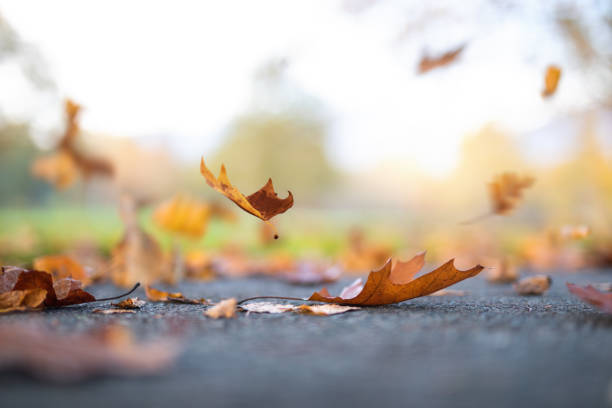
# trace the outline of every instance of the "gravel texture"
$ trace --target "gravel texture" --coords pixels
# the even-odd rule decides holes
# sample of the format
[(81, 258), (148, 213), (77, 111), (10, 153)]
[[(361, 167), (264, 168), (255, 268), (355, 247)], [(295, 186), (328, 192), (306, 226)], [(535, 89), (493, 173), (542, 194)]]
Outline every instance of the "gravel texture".
[[(1, 407), (37, 407), (48, 406), (77, 407), (212, 407), (216, 406), (243, 407), (259, 406), (274, 407), (319, 406), (380, 408), (390, 406), (479, 407), (553, 406), (558, 407), (612, 407), (612, 316), (603, 314), (572, 296), (565, 287), (566, 283), (612, 282), (612, 271), (603, 270), (569, 275), (553, 274), (553, 286), (545, 296), (520, 297), (507, 285), (490, 285), (480, 276), (452, 287), (468, 291), (465, 296), (427, 297), (385, 307), (366, 308), (340, 315), (325, 317), (290, 314), (273, 315), (240, 313), (236, 319), (212, 320), (202, 314), (206, 306), (148, 302), (137, 314), (105, 315), (90, 313), (104, 304), (92, 304), (36, 313), (0, 315), (0, 325), (15, 321), (34, 320), (60, 331), (83, 331), (111, 321), (127, 325), (143, 340), (164, 336), (181, 336), (185, 349), (173, 368), (156, 376), (140, 378), (103, 377), (68, 385), (43, 382), (15, 372), (0, 373)], [(229, 297), (241, 298), (259, 295), (279, 295), (305, 297), (318, 288), (291, 286), (271, 279), (245, 279), (183, 284), (179, 287), (186, 296), (210, 298), (215, 301)], [(116, 288), (102, 285), (90, 289), (99, 297), (116, 293)], [(333, 294), (346, 280), (329, 287)], [(140, 288), (136, 295), (144, 299), (144, 292)]]

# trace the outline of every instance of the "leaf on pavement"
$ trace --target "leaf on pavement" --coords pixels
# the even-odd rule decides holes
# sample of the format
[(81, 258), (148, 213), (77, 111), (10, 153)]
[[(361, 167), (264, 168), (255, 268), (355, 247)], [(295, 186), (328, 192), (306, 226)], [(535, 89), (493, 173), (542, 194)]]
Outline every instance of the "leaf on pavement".
[(146, 301), (142, 300), (137, 297), (132, 297), (134, 298), (128, 298), (121, 301), (117, 303), (112, 303), (111, 306), (112, 306), (119, 309), (139, 309), (145, 305)]
[(235, 317), (237, 302), (236, 298), (232, 298), (223, 300), (214, 306), (203, 312), (208, 317), (215, 319), (222, 318), (231, 318)]
[(424, 265), (425, 252), (406, 262), (396, 262), (395, 266), (390, 258), (380, 270), (370, 272), (365, 284), (359, 279), (343, 290), (339, 296), (334, 297), (330, 295), (326, 288), (314, 293), (308, 300), (347, 305), (366, 306), (386, 305), (428, 295), (468, 278), (476, 275), (484, 268), (479, 265), (464, 271), (457, 270), (451, 260), (434, 270), (415, 279), (416, 275)]
[(521, 295), (541, 295), (549, 289), (552, 284), (552, 280), (549, 276), (545, 275), (537, 275), (528, 277), (522, 279), (514, 285), (514, 288), (517, 293)]
[(612, 293), (608, 293), (602, 292), (598, 290), (594, 287), (590, 285), (583, 287), (570, 283), (566, 283), (568, 289), (571, 293), (579, 298), (585, 302), (594, 306), (598, 308), (607, 313), (612, 314)]
[(107, 315), (112, 314), (132, 314), (136, 313), (136, 311), (131, 309), (122, 309), (112, 308), (110, 309), (95, 309), (91, 312), (94, 313)]
[(55, 382), (74, 382), (100, 375), (133, 376), (157, 374), (170, 366), (175, 359), (179, 350), (176, 341), (166, 340), (142, 343), (134, 341), (129, 330), (121, 326), (108, 326), (101, 330), (80, 334), (62, 334), (48, 330), (37, 325), (15, 324), (5, 324), (0, 327), (0, 368), (4, 370), (17, 369), (39, 378)]
[(199, 304), (206, 305), (210, 303), (204, 298), (198, 299), (185, 298), (181, 292), (171, 293), (154, 288), (148, 285), (145, 285), (145, 292), (147, 297), (150, 301), (159, 302), (170, 302), (192, 304)]
[(241, 309), (248, 312), (278, 314), (278, 313), (293, 312), (302, 314), (317, 315), (324, 316), (338, 314), (360, 309), (359, 307), (338, 305), (339, 304), (307, 305), (302, 305), (298, 306), (289, 304), (277, 304), (269, 302), (253, 302), (240, 305)]

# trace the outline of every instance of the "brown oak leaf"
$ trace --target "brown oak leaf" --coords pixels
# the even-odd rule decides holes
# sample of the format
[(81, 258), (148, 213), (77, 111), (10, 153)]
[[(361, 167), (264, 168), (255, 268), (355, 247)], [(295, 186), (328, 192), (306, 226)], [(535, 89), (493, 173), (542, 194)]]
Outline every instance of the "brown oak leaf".
[(570, 283), (565, 283), (571, 293), (579, 298), (585, 302), (590, 304), (598, 308), (607, 313), (612, 314), (612, 293), (608, 293), (602, 292), (590, 285), (583, 287)]
[(556, 91), (561, 75), (561, 68), (555, 65), (549, 65), (546, 70), (544, 88), (541, 93), (543, 98), (547, 98), (553, 95)]
[(436, 269), (417, 278), (414, 277), (424, 265), (425, 252), (406, 262), (397, 261), (394, 266), (391, 258), (379, 271), (371, 271), (364, 285), (360, 278), (344, 289), (339, 296), (334, 297), (330, 295), (326, 288), (314, 293), (308, 300), (347, 305), (364, 306), (372, 306), (392, 304), (419, 297), (428, 295), (468, 278), (476, 275), (484, 268), (479, 265), (464, 271), (457, 270), (454, 266), (454, 260), (449, 261)]
[(246, 197), (235, 187), (230, 182), (227, 176), (226, 170), (223, 164), (217, 179), (206, 166), (203, 157), (201, 163), (200, 170), (208, 185), (223, 194), (245, 211), (265, 221), (266, 221), (279, 214), (283, 213), (293, 206), (293, 197), (291, 192), (288, 192), (288, 196), (283, 199), (278, 198), (277, 194), (274, 190), (271, 178), (260, 190)]

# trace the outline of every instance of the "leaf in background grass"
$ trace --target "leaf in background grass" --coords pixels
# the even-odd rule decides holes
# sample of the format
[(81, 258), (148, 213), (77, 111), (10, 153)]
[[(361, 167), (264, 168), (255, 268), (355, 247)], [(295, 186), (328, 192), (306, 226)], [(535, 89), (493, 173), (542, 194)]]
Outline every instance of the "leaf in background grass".
[(70, 257), (63, 255), (49, 255), (35, 258), (33, 262), (33, 269), (48, 272), (53, 276), (54, 281), (66, 278), (70, 278), (78, 280), (85, 286), (89, 285), (91, 281), (84, 268), (80, 264)]
[(266, 221), (279, 214), (283, 213), (293, 206), (293, 197), (290, 191), (285, 199), (280, 199), (274, 190), (271, 178), (260, 190), (246, 197), (235, 187), (230, 182), (227, 176), (226, 170), (223, 164), (217, 179), (206, 166), (203, 157), (201, 163), (200, 170), (208, 185), (223, 194), (245, 211), (265, 221)]
[(56, 188), (61, 189), (68, 187), (74, 183), (80, 174), (86, 179), (94, 175), (112, 176), (114, 172), (113, 166), (107, 160), (87, 155), (84, 154), (76, 145), (76, 140), (80, 130), (78, 122), (78, 117), (82, 107), (69, 99), (65, 100), (65, 108), (66, 124), (64, 133), (57, 146), (54, 153), (36, 159), (32, 165), (32, 174), (49, 182), (55, 185)]
[(585, 302), (594, 306), (609, 314), (612, 314), (612, 293), (607, 293), (601, 292), (592, 286), (588, 284), (585, 288), (571, 283), (565, 283), (571, 293), (579, 298)]
[(423, 74), (428, 72), (434, 69), (448, 65), (456, 61), (456, 60), (463, 51), (466, 45), (464, 44), (441, 55), (435, 57), (431, 57), (427, 55), (423, 55), (419, 63), (418, 70), (418, 74)]
[(84, 380), (91, 377), (101, 375), (132, 376), (157, 374), (170, 366), (177, 356), (179, 349), (176, 341), (167, 340), (144, 343), (135, 342), (129, 330), (121, 326), (109, 326), (97, 331), (81, 334), (61, 334), (36, 325), (16, 324), (5, 324), (0, 327), (0, 366), (3, 370), (18, 369), (38, 378), (55, 382), (71, 382)]
[(232, 298), (223, 300), (214, 306), (203, 312), (208, 317), (215, 319), (222, 318), (231, 318), (235, 317), (237, 302), (236, 298)]
[(545, 81), (544, 88), (542, 91), (542, 97), (547, 98), (551, 96), (556, 92), (560, 78), (561, 74), (561, 68), (557, 66), (553, 65), (549, 65), (546, 70), (545, 77)]
[(18, 310), (32, 310), (47, 307), (58, 307), (93, 302), (98, 300), (91, 294), (82, 290), (80, 281), (68, 278), (60, 279), (54, 282), (51, 274), (47, 272), (31, 270), (8, 266), (2, 266), (0, 277), (0, 307), (3, 312)]
[(400, 302), (414, 298), (428, 295), (468, 278), (476, 275), (484, 268), (479, 265), (465, 271), (460, 271), (455, 268), (451, 260), (433, 271), (423, 275), (415, 279), (414, 277), (424, 264), (425, 252), (406, 262), (397, 262), (394, 266), (391, 259), (379, 270), (370, 273), (365, 284), (358, 280), (343, 290), (340, 296), (334, 297), (330, 295), (326, 288), (314, 293), (308, 300), (347, 305), (366, 306), (386, 305)]
[(502, 215), (510, 213), (522, 199), (523, 190), (533, 185), (535, 179), (530, 176), (520, 176), (514, 173), (508, 172), (494, 177), (493, 181), (488, 184), (489, 194), (492, 206), (492, 212), (496, 214)]
[(211, 214), (211, 209), (207, 204), (186, 195), (178, 194), (171, 199), (159, 205), (156, 209), (153, 215), (154, 221), (161, 227), (167, 231), (187, 236), (193, 238), (199, 238), (204, 234)]
[(161, 279), (170, 281), (172, 269), (169, 267), (169, 263), (155, 239), (141, 228), (138, 222), (135, 204), (129, 197), (122, 197), (120, 207), (120, 214), (125, 227), (125, 231), (122, 239), (112, 251), (112, 262), (110, 272), (111, 279), (118, 286), (128, 287), (137, 282), (148, 284)]
[(541, 295), (549, 289), (552, 283), (552, 279), (546, 275), (534, 275), (536, 276), (527, 277), (522, 279), (514, 285), (514, 288), (517, 293), (521, 295)]

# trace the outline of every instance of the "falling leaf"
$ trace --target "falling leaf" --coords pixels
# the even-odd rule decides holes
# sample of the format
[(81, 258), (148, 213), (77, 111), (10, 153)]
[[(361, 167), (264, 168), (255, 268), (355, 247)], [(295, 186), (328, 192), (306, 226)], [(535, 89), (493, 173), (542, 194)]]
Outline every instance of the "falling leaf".
[(205, 203), (188, 196), (179, 194), (158, 206), (153, 215), (154, 221), (165, 230), (193, 238), (201, 237), (205, 232), (211, 213), (211, 208)]
[(0, 292), (1, 306), (4, 311), (25, 310), (32, 310), (47, 307), (51, 308), (86, 303), (103, 300), (110, 300), (115, 298), (96, 299), (93, 295), (81, 289), (82, 285), (79, 281), (70, 278), (66, 278), (54, 281), (51, 274), (43, 271), (31, 270), (8, 266), (2, 266), (0, 280)]
[(585, 302), (590, 304), (598, 308), (607, 313), (612, 314), (612, 293), (607, 293), (601, 292), (592, 286), (590, 285), (583, 287), (569, 283), (565, 283), (571, 293), (579, 298)]
[(51, 255), (36, 258), (33, 262), (33, 269), (47, 272), (51, 274), (54, 280), (58, 280), (66, 278), (70, 278), (81, 281), (84, 286), (90, 285), (91, 281), (84, 268), (77, 262), (69, 256), (61, 255)]
[(159, 302), (170, 302), (190, 304), (199, 304), (206, 305), (210, 303), (204, 298), (198, 299), (192, 299), (184, 297), (182, 293), (179, 292), (171, 293), (159, 290), (151, 287), (145, 284), (145, 292), (147, 297), (150, 301)]
[(488, 282), (497, 284), (501, 284), (512, 283), (518, 280), (519, 276), (518, 269), (509, 260), (505, 259), (501, 259), (496, 261), (495, 265), (494, 265), (487, 270), (486, 278)]
[(108, 315), (106, 314), (132, 314), (137, 313), (133, 310), (129, 309), (120, 309), (114, 308), (116, 309), (95, 309), (91, 312), (95, 313)]
[(125, 196), (121, 198), (120, 209), (120, 214), (125, 227), (125, 231), (122, 239), (112, 251), (112, 262), (110, 272), (111, 279), (118, 286), (128, 287), (136, 282), (141, 282), (147, 284), (162, 279), (171, 280), (169, 264), (160, 247), (153, 237), (144, 231), (138, 223), (136, 206), (133, 200)]
[(112, 176), (114, 171), (113, 167), (107, 160), (91, 156), (85, 155), (76, 145), (77, 137), (80, 132), (78, 121), (78, 117), (81, 110), (81, 106), (68, 99), (65, 103), (66, 124), (64, 133), (57, 146), (54, 153), (42, 157), (35, 160), (32, 166), (32, 174), (53, 184), (59, 189), (67, 188), (74, 183), (80, 174), (86, 179), (94, 175)]
[(177, 342), (173, 340), (165, 340), (142, 343), (134, 341), (129, 330), (121, 326), (108, 326), (101, 330), (80, 334), (61, 334), (36, 325), (16, 324), (5, 324), (0, 327), (0, 369), (19, 369), (39, 378), (56, 382), (73, 382), (100, 375), (132, 376), (157, 374), (170, 366), (175, 359), (179, 350)]
[(302, 305), (298, 306), (287, 304), (276, 304), (269, 302), (254, 302), (241, 305), (240, 308), (248, 312), (278, 314), (278, 313), (293, 312), (303, 314), (318, 315), (323, 316), (344, 313), (348, 311), (361, 309), (359, 307), (338, 305), (336, 304), (312, 305)]
[(533, 185), (535, 179), (530, 176), (520, 176), (514, 173), (507, 172), (496, 176), (493, 181), (488, 184), (489, 194), (492, 206), (492, 212), (496, 214), (502, 215), (510, 213), (522, 199), (523, 190)]
[(414, 279), (415, 276), (423, 266), (425, 253), (421, 253), (405, 263), (398, 261), (394, 266), (390, 258), (379, 271), (371, 271), (364, 285), (360, 279), (340, 292), (340, 296), (334, 297), (330, 295), (326, 288), (314, 293), (309, 300), (348, 305), (367, 306), (386, 305), (428, 295), (468, 278), (476, 275), (484, 268), (479, 265), (465, 271), (460, 271), (455, 268), (452, 259), (435, 270)]
[(203, 312), (206, 316), (214, 319), (223, 318), (231, 318), (235, 317), (237, 302), (236, 298), (231, 298), (222, 301), (210, 308)]
[(544, 89), (542, 91), (542, 97), (546, 98), (552, 96), (556, 91), (561, 74), (561, 68), (557, 66), (553, 65), (549, 65), (546, 70), (545, 79)]
[(110, 304), (114, 307), (121, 309), (139, 309), (145, 305), (146, 301), (142, 300), (137, 297), (132, 297), (134, 298), (128, 298), (121, 301), (117, 303)]
[(521, 295), (541, 295), (549, 289), (552, 283), (552, 279), (546, 275), (534, 275), (536, 276), (527, 277), (522, 279), (514, 285), (514, 288), (517, 293)]
[(236, 188), (231, 184), (227, 176), (226, 170), (223, 164), (217, 179), (206, 166), (203, 157), (201, 163), (200, 170), (208, 185), (223, 194), (245, 211), (265, 221), (266, 221), (279, 214), (283, 213), (293, 206), (293, 197), (291, 192), (288, 192), (288, 196), (284, 199), (278, 198), (277, 194), (274, 190), (271, 178), (260, 190), (246, 197)]
[(439, 56), (431, 57), (427, 55), (423, 55), (419, 64), (418, 71), (419, 74), (423, 74), (437, 68), (445, 66), (450, 64), (454, 62), (464, 50), (465, 44), (462, 45)]

